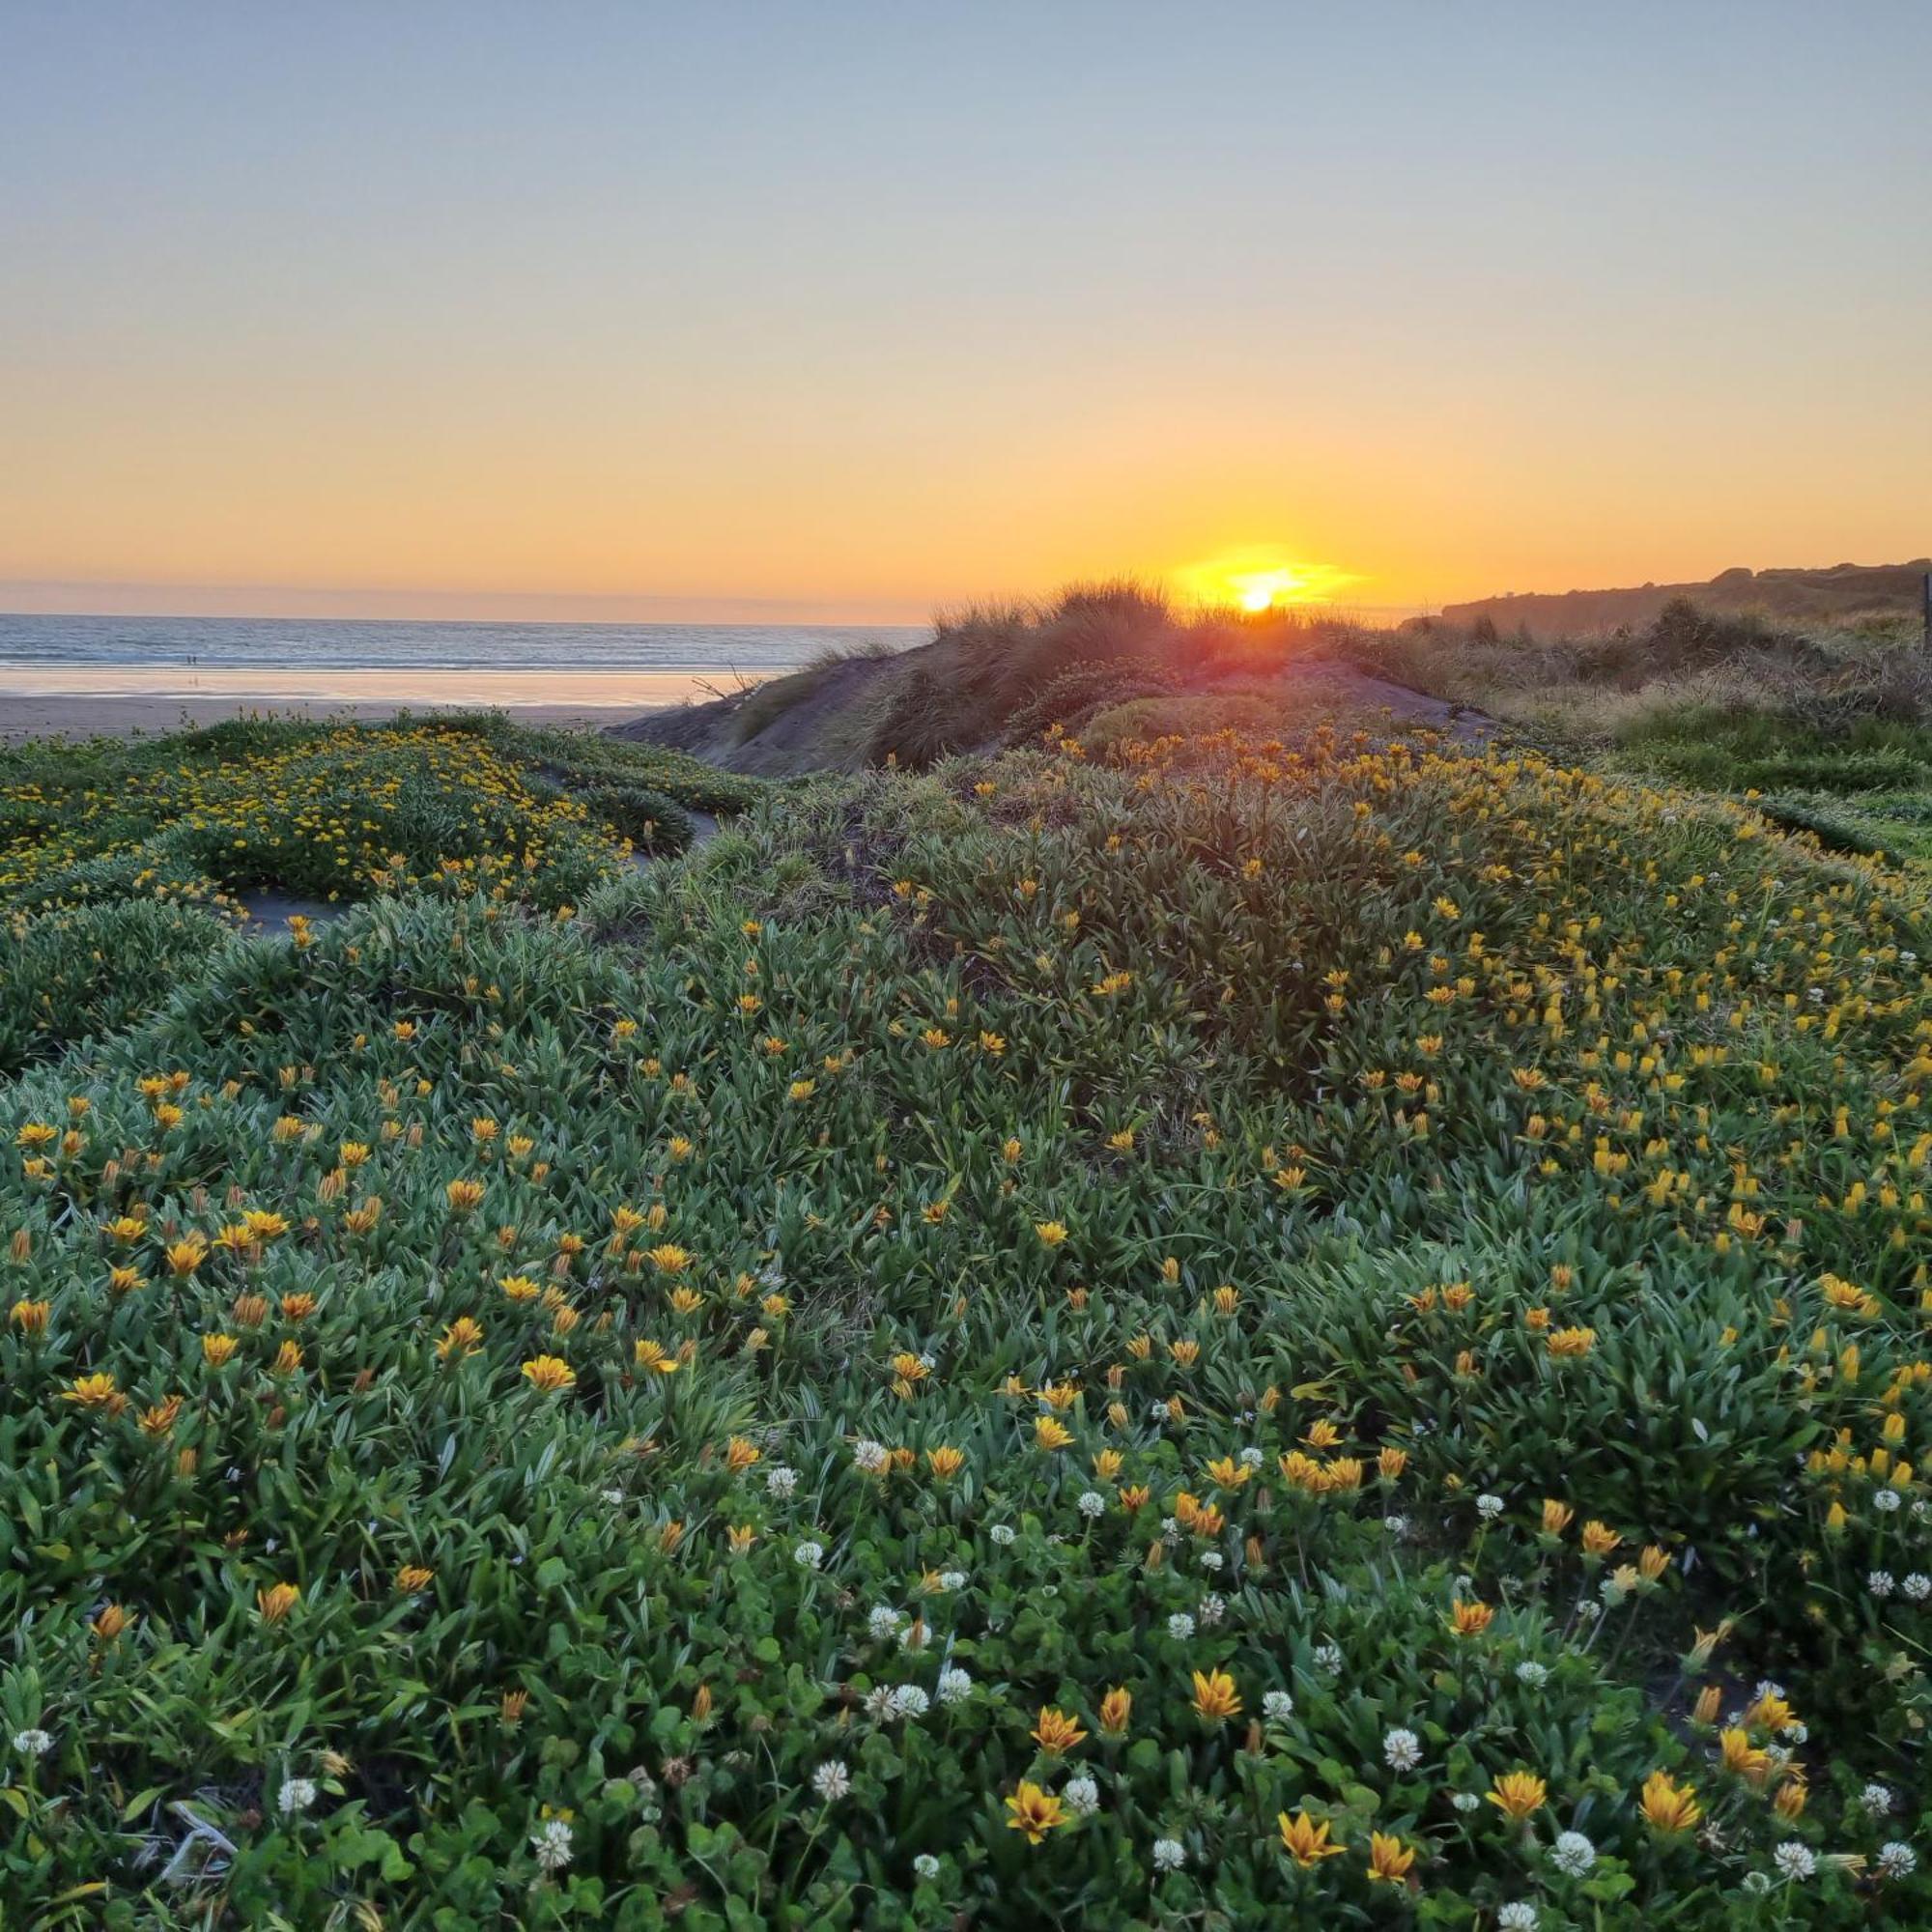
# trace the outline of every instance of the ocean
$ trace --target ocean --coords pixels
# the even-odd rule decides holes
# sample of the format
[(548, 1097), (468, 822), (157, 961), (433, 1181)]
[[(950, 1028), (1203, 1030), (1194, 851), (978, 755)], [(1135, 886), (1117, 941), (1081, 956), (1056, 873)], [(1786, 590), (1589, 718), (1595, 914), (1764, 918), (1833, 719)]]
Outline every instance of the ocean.
[(930, 635), (921, 628), (885, 626), (450, 622), (0, 614), (0, 703), (102, 697), (321, 705), (336, 702), (564, 706), (594, 710), (636, 709), (730, 691), (804, 664), (826, 651), (909, 647)]

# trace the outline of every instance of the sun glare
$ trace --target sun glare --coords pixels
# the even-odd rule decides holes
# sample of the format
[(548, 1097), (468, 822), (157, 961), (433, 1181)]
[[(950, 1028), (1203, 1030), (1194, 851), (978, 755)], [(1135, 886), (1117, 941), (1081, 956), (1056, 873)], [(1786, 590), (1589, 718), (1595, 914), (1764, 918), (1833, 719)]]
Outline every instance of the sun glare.
[(1179, 587), (1193, 601), (1208, 606), (1233, 606), (1249, 614), (1260, 614), (1274, 609), (1326, 602), (1343, 586), (1357, 581), (1354, 575), (1331, 565), (1290, 561), (1278, 552), (1249, 552), (1227, 555), (1184, 568), (1175, 574)]

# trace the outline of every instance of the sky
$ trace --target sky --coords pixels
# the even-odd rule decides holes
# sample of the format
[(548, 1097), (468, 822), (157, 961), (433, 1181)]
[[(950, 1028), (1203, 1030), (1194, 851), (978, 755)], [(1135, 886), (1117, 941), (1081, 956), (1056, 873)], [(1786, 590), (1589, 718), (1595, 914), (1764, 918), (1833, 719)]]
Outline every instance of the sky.
[(1726, 567), (1894, 561), (1932, 550), (1932, 7), (1920, 4), (1252, 4), (1060, 0), (497, 5), (0, 4), (0, 610), (918, 622), (936, 608), (1127, 571), (1199, 590), (1272, 569), (1358, 609), (1415, 607), (1490, 592), (1702, 578)]

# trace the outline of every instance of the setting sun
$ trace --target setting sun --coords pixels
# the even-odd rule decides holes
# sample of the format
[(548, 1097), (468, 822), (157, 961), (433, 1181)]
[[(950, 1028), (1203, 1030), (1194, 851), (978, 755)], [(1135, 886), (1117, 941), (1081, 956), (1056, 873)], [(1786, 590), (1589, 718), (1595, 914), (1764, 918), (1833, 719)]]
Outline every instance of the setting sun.
[(1355, 575), (1329, 564), (1290, 561), (1280, 551), (1244, 550), (1183, 568), (1173, 574), (1179, 589), (1190, 601), (1208, 606), (1233, 606), (1252, 615), (1276, 608), (1328, 602), (1341, 587), (1360, 581)]

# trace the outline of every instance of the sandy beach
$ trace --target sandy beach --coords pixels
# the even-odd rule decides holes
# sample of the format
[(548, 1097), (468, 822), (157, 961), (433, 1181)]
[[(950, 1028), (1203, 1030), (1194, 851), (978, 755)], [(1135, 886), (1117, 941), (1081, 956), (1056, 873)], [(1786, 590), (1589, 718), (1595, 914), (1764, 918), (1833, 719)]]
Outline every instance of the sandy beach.
[(757, 682), (759, 673), (640, 670), (217, 669), (61, 664), (44, 666), (0, 665), (0, 743), (43, 736), (90, 737), (161, 734), (245, 714), (356, 719), (384, 718), (406, 709), (500, 708), (531, 723), (596, 728), (649, 710), (727, 694)]

